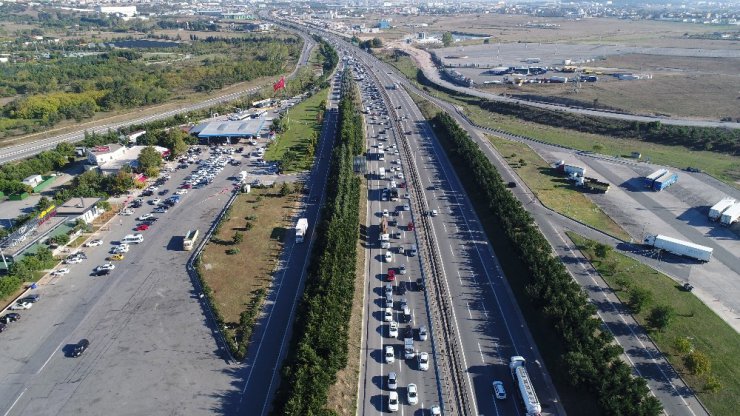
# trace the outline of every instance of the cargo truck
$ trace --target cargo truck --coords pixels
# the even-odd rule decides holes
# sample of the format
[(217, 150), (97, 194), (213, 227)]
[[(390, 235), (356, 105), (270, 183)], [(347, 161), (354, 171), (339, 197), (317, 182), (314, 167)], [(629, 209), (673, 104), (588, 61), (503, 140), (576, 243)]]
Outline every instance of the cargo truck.
[(666, 173), (658, 178), (653, 182), (652, 189), (655, 191), (660, 191), (668, 187), (677, 182), (678, 178), (678, 174), (668, 171)]
[(537, 397), (525, 366), (526, 360), (520, 356), (512, 356), (509, 365), (514, 381), (517, 385), (520, 396), (525, 407), (527, 416), (540, 416), (541, 412), (541, 406)]
[(580, 166), (567, 164), (562, 160), (559, 161), (552, 165), (556, 170), (561, 172), (569, 176), (585, 176), (586, 172), (586, 168)]
[(725, 197), (710, 208), (708, 216), (710, 220), (715, 221), (720, 220), (722, 213), (735, 204), (736, 200), (733, 198)]
[(725, 210), (722, 214), (720, 218), (720, 222), (722, 225), (729, 226), (738, 221), (738, 219), (740, 216), (740, 203), (735, 203), (730, 207)]
[(307, 218), (300, 218), (297, 223), (296, 228), (295, 226), (296, 236), (296, 243), (302, 243), (304, 240), (307, 230), (308, 226), (308, 222)]
[(644, 241), (645, 244), (655, 248), (669, 252), (676, 255), (683, 256), (706, 262), (710, 260), (714, 248), (712, 248), (673, 238), (661, 235), (649, 235)]
[(196, 230), (189, 230), (184, 237), (183, 242), (183, 249), (186, 251), (191, 251), (194, 246), (199, 234), (199, 232), (196, 228)]
[(645, 177), (643, 181), (645, 187), (648, 188), (652, 188), (653, 186), (654, 181), (669, 171), (666, 169), (660, 169), (656, 171)]
[(605, 182), (599, 181), (598, 179), (587, 177), (581, 177), (579, 176), (574, 178), (576, 185), (594, 193), (605, 193), (610, 189), (610, 184)]
[(379, 177), (380, 179), (384, 179), (386, 178), (386, 174), (385, 169), (384, 167), (380, 167), (378, 173), (379, 171)]

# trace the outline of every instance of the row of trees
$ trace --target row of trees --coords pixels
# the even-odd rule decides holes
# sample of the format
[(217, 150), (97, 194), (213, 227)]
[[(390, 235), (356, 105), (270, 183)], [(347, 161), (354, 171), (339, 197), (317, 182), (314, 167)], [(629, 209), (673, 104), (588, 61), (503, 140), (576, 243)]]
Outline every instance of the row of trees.
[(476, 103), (483, 109), (501, 114), (514, 116), (521, 119), (541, 124), (571, 129), (583, 132), (598, 134), (621, 138), (638, 139), (653, 143), (668, 145), (679, 145), (694, 150), (702, 150), (718, 152), (736, 156), (740, 155), (740, 130), (731, 129), (668, 125), (658, 122), (640, 122), (589, 116), (544, 109), (512, 103), (495, 102), (486, 100), (481, 100)]
[(53, 256), (51, 251), (46, 247), (39, 247), (35, 253), (26, 255), (20, 260), (14, 263), (10, 264), (8, 275), (0, 278), (0, 299), (8, 296), (18, 291), (23, 283), (34, 280), (34, 272), (51, 268), (58, 262)]
[(559, 344), (548, 347), (561, 352), (559, 363), (548, 363), (565, 375), (572, 385), (593, 395), (604, 415), (659, 415), (662, 409), (659, 401), (650, 394), (644, 379), (633, 377), (631, 368), (621, 360), (622, 349), (614, 343), (613, 336), (602, 329), (602, 323), (595, 315), (595, 308), (569, 274), (559, 259), (553, 255), (550, 245), (538, 229), (532, 218), (515, 197), (508, 191), (499, 174), (478, 147), (448, 114), (440, 113), (433, 120), (434, 127), (459, 175), (464, 181), (467, 191), (486, 203), (481, 215), (487, 217), (492, 213), (528, 273), (518, 277), (526, 279), (526, 293), (530, 296), (529, 303), (553, 328), (552, 335)]
[(329, 389), (336, 382), (336, 373), (346, 366), (348, 357), (348, 331), (356, 274), (356, 248), (359, 236), (360, 179), (353, 171), (353, 157), (358, 154), (357, 149), (362, 149), (363, 131), (357, 117), (359, 113), (359, 97), (349, 73), (345, 71), (343, 83), (344, 98), (340, 101), (338, 131), (333, 152), (327, 192), (328, 200), (318, 232), (318, 237), (312, 256), (311, 264), (303, 298), (297, 315), (291, 352), (283, 369), (283, 379), (275, 404), (275, 414), (295, 415), (314, 414), (335, 414), (325, 408)]

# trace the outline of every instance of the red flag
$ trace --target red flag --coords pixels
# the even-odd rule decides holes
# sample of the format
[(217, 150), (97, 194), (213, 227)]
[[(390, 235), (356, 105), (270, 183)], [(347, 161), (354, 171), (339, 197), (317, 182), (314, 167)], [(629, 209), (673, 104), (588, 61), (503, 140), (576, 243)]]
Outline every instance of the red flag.
[(278, 91), (278, 90), (286, 88), (285, 87), (285, 78), (283, 77), (281, 77), (279, 81), (273, 85), (274, 92)]

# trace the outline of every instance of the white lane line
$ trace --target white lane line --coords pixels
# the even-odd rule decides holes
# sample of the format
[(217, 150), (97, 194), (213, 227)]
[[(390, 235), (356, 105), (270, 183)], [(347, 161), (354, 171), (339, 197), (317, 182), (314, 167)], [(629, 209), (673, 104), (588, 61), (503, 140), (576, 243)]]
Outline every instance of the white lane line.
[(466, 307), (469, 315), (469, 319), (473, 320), (472, 314), (469, 303), (467, 301), (466, 303)]
[(457, 273), (459, 281), (462, 287), (463, 283), (461, 277), (460, 271), (458, 270), (457, 269)]
[(45, 367), (54, 356), (58, 350), (64, 342), (63, 340), (54, 350), (47, 359), (41, 367), (37, 370), (35, 374), (39, 374)]
[(482, 352), (482, 348), (481, 347), (480, 342), (477, 343), (479, 351), (479, 352), (481, 359), (481, 363), (484, 364), (485, 364), (485, 360), (484, 355)]
[(20, 394), (12, 404), (9, 409), (5, 412), (3, 416), (7, 416), (12, 410), (17, 403), (28, 389), (28, 387), (27, 387), (23, 389), (23, 390)]

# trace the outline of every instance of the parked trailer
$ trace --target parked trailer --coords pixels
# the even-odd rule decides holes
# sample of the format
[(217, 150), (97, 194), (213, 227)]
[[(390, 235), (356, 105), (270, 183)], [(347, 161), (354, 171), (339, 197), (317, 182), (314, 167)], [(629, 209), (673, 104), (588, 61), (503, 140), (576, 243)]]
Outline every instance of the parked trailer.
[(720, 218), (720, 222), (722, 225), (729, 226), (738, 221), (740, 217), (740, 203), (735, 203), (730, 207), (725, 210), (722, 214)]
[(653, 186), (654, 181), (669, 171), (666, 169), (659, 169), (644, 178), (644, 186), (647, 188), (652, 188)]
[(712, 248), (673, 238), (661, 235), (649, 235), (644, 241), (644, 243), (655, 248), (663, 250), (679, 256), (684, 256), (706, 262), (710, 260), (714, 248)]
[(553, 165), (554, 168), (559, 171), (564, 173), (569, 176), (585, 176), (586, 172), (586, 168), (580, 166), (567, 164), (562, 160), (560, 160)]
[(186, 234), (183, 240), (183, 249), (187, 251), (189, 251), (193, 249), (195, 243), (197, 240), (199, 233), (200, 232), (197, 229), (193, 230), (189, 230)]
[(304, 240), (308, 226), (308, 222), (307, 218), (300, 218), (297, 223), (296, 228), (295, 226), (296, 236), (296, 243), (302, 243)]
[(669, 171), (663, 175), (656, 179), (653, 183), (652, 189), (655, 191), (660, 191), (668, 187), (677, 182), (678, 178), (678, 175)]
[(736, 203), (736, 200), (733, 198), (725, 197), (710, 208), (708, 216), (710, 220), (714, 221), (718, 221), (724, 211), (725, 211)]
[(540, 416), (541, 412), (541, 406), (537, 397), (525, 366), (526, 360), (520, 356), (512, 356), (509, 365), (514, 380), (517, 386), (528, 416)]

